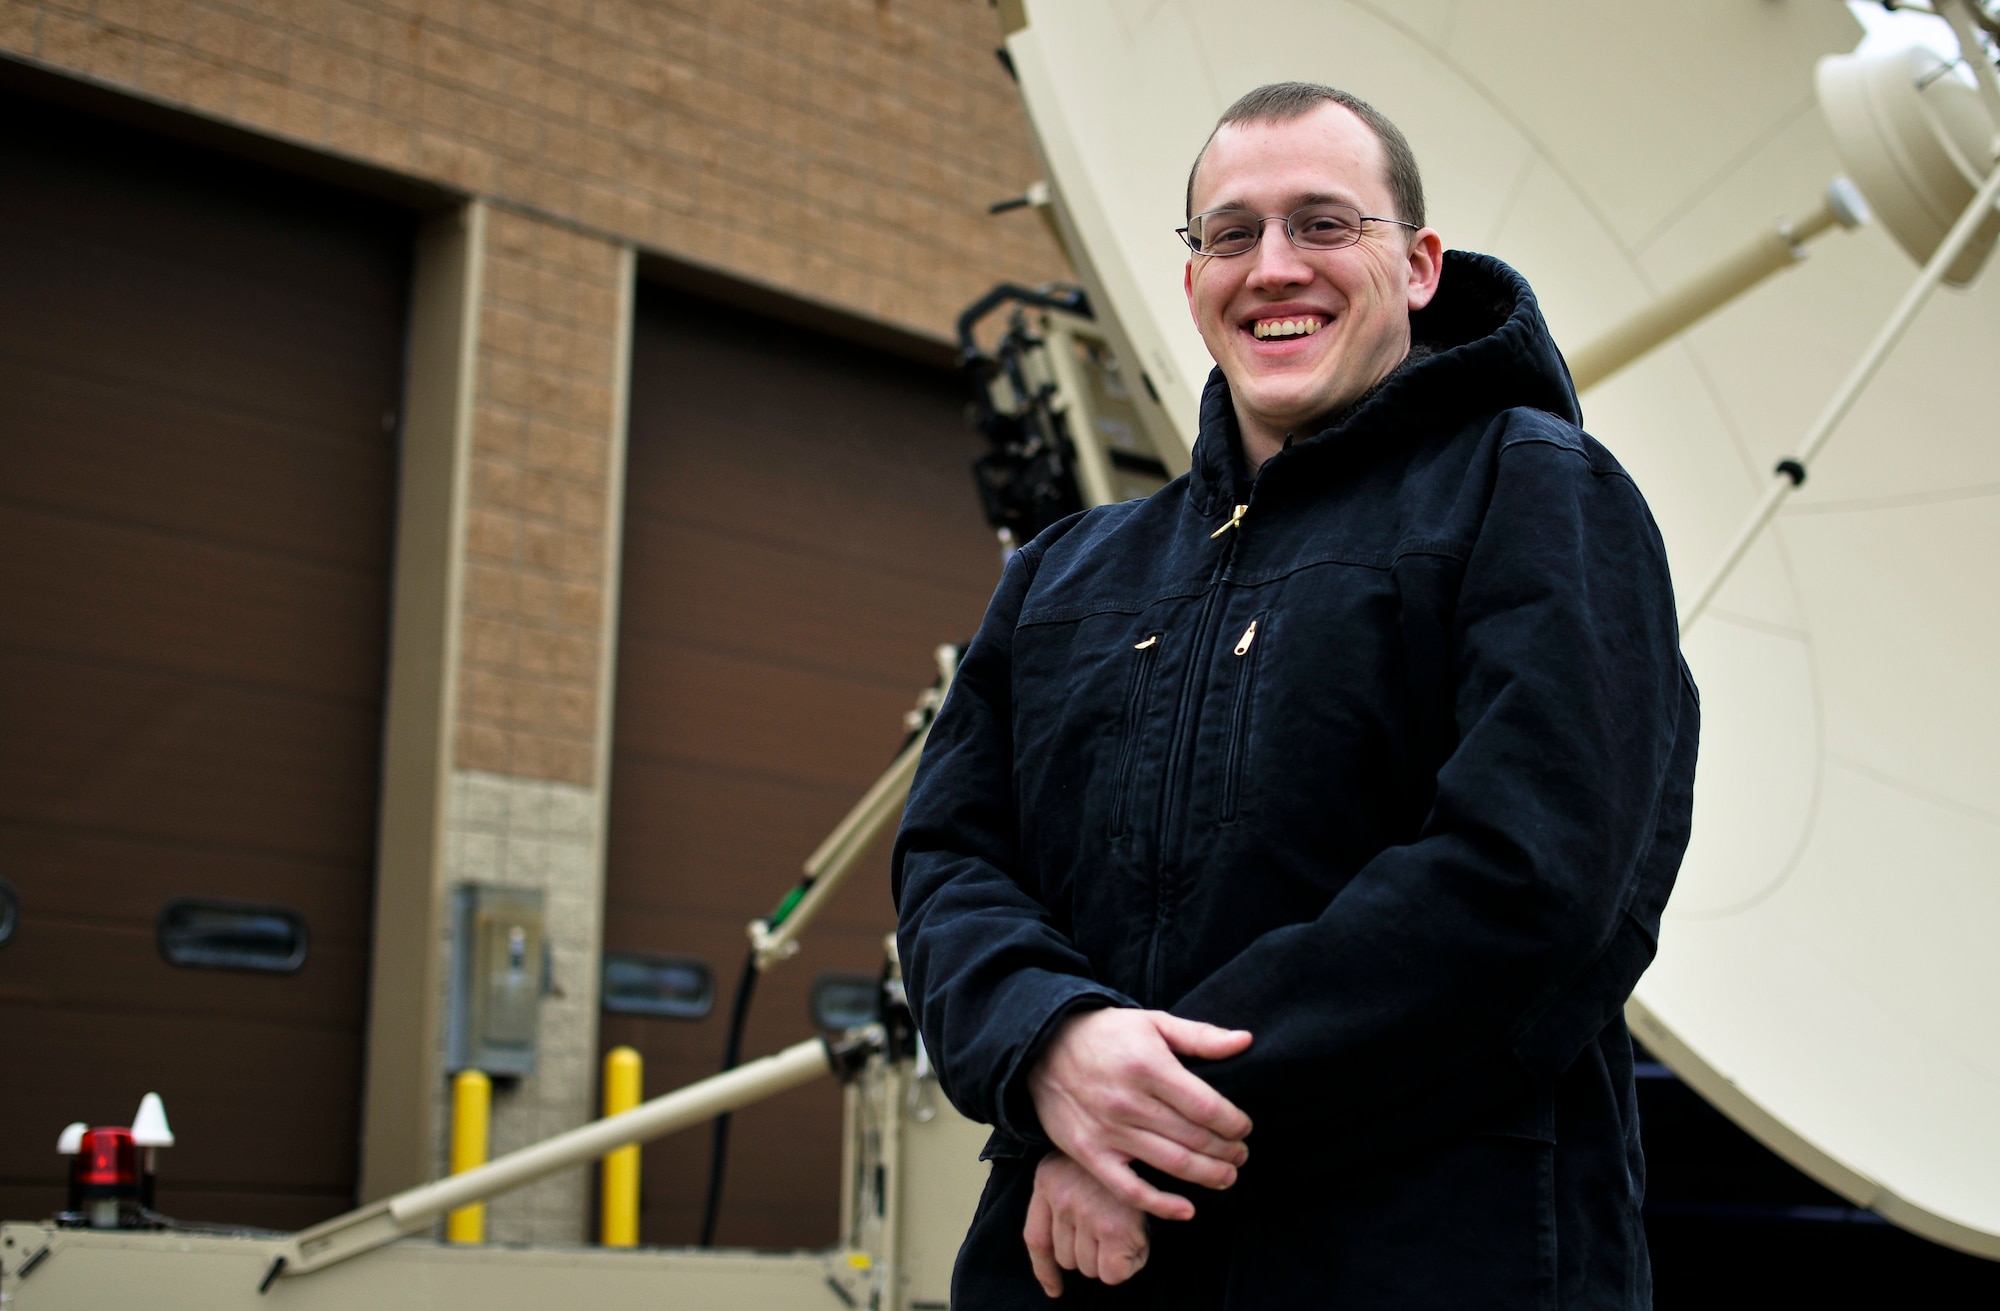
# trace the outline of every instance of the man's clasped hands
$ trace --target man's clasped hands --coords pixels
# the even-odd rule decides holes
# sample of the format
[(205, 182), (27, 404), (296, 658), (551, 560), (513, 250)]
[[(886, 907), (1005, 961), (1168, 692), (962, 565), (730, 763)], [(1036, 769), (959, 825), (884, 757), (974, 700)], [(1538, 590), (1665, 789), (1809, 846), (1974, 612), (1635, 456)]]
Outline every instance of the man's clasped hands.
[(1050, 1297), (1061, 1296), (1063, 1268), (1115, 1285), (1129, 1279), (1145, 1266), (1149, 1253), (1145, 1215), (1185, 1221), (1195, 1214), (1192, 1201), (1150, 1186), (1132, 1168), (1138, 1161), (1174, 1178), (1215, 1191), (1231, 1187), (1248, 1156), (1249, 1117), (1182, 1064), (1180, 1057), (1215, 1060), (1237, 1055), (1251, 1044), (1251, 1035), (1154, 1011), (1107, 1007), (1067, 1018), (1029, 1074), (1029, 1092), (1044, 1131), (1056, 1147), (1038, 1166), (1024, 1234), (1037, 1280)]

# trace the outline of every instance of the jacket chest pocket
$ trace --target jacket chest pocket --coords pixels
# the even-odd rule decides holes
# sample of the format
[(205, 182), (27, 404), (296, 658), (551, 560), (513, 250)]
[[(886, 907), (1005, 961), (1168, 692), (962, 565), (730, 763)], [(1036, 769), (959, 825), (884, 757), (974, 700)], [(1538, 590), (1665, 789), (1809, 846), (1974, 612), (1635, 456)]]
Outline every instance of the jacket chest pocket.
[(1145, 711), (1158, 661), (1163, 633), (1155, 632), (1134, 645), (1126, 687), (1121, 743), (1113, 783), (1112, 801), (1108, 823), (1108, 835), (1114, 839), (1128, 832), (1133, 805), (1132, 797)]
[(1225, 824), (1233, 822), (1239, 813), (1242, 775), (1247, 754), (1252, 708), (1256, 685), (1256, 675), (1269, 615), (1260, 614), (1253, 618), (1231, 648), (1230, 657), (1234, 666), (1233, 690), (1230, 702), (1219, 805), (1219, 821)]

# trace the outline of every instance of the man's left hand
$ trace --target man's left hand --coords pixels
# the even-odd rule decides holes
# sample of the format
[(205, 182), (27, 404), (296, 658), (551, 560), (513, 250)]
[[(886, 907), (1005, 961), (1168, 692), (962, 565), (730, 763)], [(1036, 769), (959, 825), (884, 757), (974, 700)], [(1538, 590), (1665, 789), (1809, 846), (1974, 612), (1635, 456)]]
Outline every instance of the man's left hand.
[(1251, 1035), (1154, 1011), (1104, 1007), (1067, 1016), (1028, 1075), (1028, 1090), (1041, 1125), (1055, 1146), (1126, 1204), (1167, 1220), (1190, 1220), (1196, 1210), (1189, 1198), (1151, 1186), (1131, 1168), (1135, 1160), (1180, 1180), (1217, 1191), (1231, 1187), (1249, 1153), (1243, 1140), (1251, 1130), (1251, 1119), (1181, 1063), (1181, 1056), (1217, 1060), (1236, 1055), (1251, 1044)]

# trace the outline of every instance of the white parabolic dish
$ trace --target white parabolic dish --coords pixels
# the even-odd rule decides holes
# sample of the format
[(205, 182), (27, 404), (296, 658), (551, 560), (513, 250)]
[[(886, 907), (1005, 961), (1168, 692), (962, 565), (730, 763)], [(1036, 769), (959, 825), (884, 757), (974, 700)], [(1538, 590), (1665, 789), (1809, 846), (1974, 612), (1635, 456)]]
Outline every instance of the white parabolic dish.
[[(1990, 270), (1966, 291), (1940, 291), (1685, 644), (1705, 701), (1695, 832), (1653, 965), (1629, 1008), (1637, 1034), (1682, 1077), (1765, 1142), (1849, 1198), (1935, 1240), (2000, 1258), (2000, 842), (2000, 449), (1992, 428), (1992, 371), (2000, 356), (2000, 280)], [(1716, 0), (1579, 5), (1540, 0), (1296, 0), (1238, 7), (1180, 0), (1025, 0), (1007, 42), (1073, 251), (1185, 441), (1209, 362), (1184, 308), (1178, 240), (1186, 170), (1222, 107), (1255, 84), (1291, 78), (1333, 83), (1369, 99), (1403, 126), (1424, 166), (1432, 220), (1450, 245), (1498, 254), (1530, 278), (1558, 340), (1572, 350), (1785, 213), (1802, 214), (1842, 166), (1814, 100), (1815, 62), (1856, 46), (1861, 29), (1839, 4)], [(1659, 519), (1682, 591), (1695, 586), (1917, 272), (1880, 226), (1824, 239), (1804, 267), (1782, 274), (1589, 394), (1585, 422), (1633, 472)]]

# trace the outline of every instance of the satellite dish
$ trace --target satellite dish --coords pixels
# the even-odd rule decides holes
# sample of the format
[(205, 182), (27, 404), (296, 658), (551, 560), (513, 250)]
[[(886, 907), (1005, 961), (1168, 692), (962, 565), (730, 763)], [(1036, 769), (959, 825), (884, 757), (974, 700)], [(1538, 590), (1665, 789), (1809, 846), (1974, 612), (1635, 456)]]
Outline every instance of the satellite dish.
[[(1574, 352), (1694, 277), (1783, 214), (1800, 214), (1846, 172), (1884, 221), (1820, 243), (1804, 267), (1770, 279), (1589, 392), (1585, 420), (1636, 476), (1658, 517), (1683, 594), (1716, 570), (1753, 509), (1769, 499), (1776, 514), (1723, 576), (1684, 644), (1705, 700), (1694, 836), (1659, 950), (1628, 1011), (1636, 1032), (1676, 1073), (1772, 1148), (1856, 1203), (1939, 1242), (2000, 1258), (2000, 1045), (1990, 1041), (2000, 988), (2000, 695), (2000, 443), (1992, 440), (1991, 362), (2000, 356), (2000, 288), (1992, 274), (1928, 300), (1864, 390), (1842, 387), (1990, 167), (1991, 90), (1945, 89), (1932, 60), (1846, 60), (1863, 33), (1844, 7), (1686, 0), (1670, 5), (1579, 6), (1543, 0), (1382, 3), (1288, 0), (1248, 10), (1186, 0), (1028, 0), (1003, 5), (1011, 57), (1051, 183), (1051, 215), (1123, 358), (1138, 365), (1176, 439), (1187, 445), (1209, 361), (1183, 304), (1178, 243), (1186, 170), (1222, 108), (1253, 85), (1290, 78), (1330, 83), (1367, 98), (1403, 126), (1424, 166), (1433, 222), (1451, 245), (1498, 254), (1531, 279), (1558, 340)], [(1796, 495), (1771, 494), (1772, 473), (1846, 389), (1860, 398), (1825, 429), (1833, 439)], [(1972, 281), (1994, 239), (1987, 223), (1937, 276)]]

